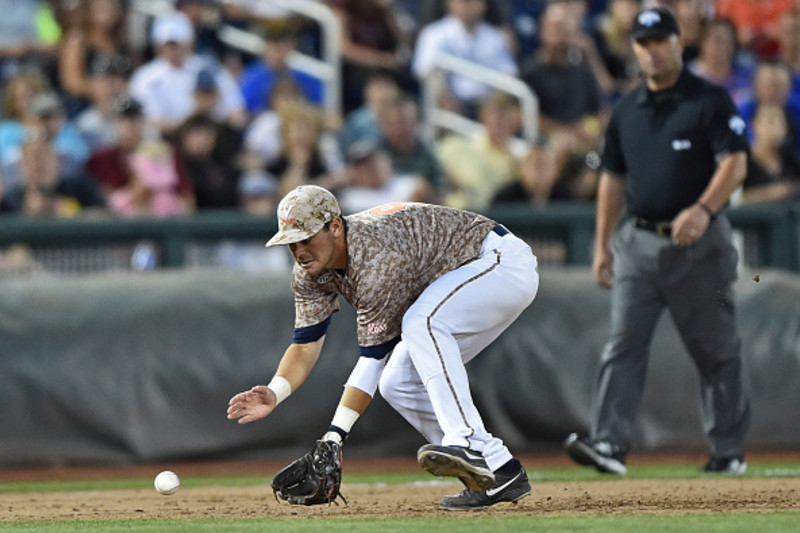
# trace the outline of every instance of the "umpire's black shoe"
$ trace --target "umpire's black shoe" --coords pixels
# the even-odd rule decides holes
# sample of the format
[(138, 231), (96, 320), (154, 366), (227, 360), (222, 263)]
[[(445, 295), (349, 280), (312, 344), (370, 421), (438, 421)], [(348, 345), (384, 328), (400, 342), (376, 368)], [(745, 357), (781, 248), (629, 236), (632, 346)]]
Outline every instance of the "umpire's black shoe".
[(585, 438), (579, 437), (576, 433), (572, 433), (567, 438), (564, 445), (567, 452), (570, 457), (579, 464), (593, 466), (599, 471), (605, 473), (611, 473), (621, 475), (626, 475), (627, 471), (625, 464), (625, 455), (620, 449), (605, 441), (591, 441)]
[(530, 494), (531, 488), (526, 472), (518, 460), (512, 459), (510, 467), (511, 472), (507, 473), (500, 471), (495, 472), (495, 482), (489, 489), (478, 491), (467, 489), (458, 494), (444, 497), (439, 503), (443, 509), (456, 511), (485, 509), (494, 504), (504, 502), (510, 502), (515, 503)]
[(701, 472), (708, 473), (714, 473), (734, 475), (741, 475), (745, 473), (747, 468), (747, 465), (743, 457), (711, 457), (701, 470)]
[(495, 482), (495, 477), (487, 465), (481, 454), (465, 447), (455, 446), (446, 446), (427, 444), (418, 449), (417, 458), (422, 468), (435, 476), (446, 476), (459, 478), (469, 490), (480, 491), (492, 487)]

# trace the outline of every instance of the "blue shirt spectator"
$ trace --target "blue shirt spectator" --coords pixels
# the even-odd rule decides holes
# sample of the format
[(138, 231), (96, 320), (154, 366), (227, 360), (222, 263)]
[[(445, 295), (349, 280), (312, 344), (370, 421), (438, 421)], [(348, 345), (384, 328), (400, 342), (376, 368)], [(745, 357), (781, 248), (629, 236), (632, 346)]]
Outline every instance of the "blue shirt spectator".
[(299, 86), (307, 101), (316, 105), (322, 105), (324, 96), (324, 86), (321, 80), (311, 75), (293, 68), (288, 65), (287, 61), (290, 54), (295, 51), (296, 45), (294, 32), (288, 27), (269, 28), (265, 38), (265, 43), (262, 57), (249, 64), (245, 69), (240, 78), (240, 86), (247, 110), (254, 114), (269, 108), (270, 95), (276, 82), (283, 77), (289, 77)]
[(65, 119), (63, 107), (55, 93), (43, 93), (36, 96), (31, 103), (29, 112), (47, 123), (47, 131), (33, 132), (18, 120), (5, 120), (0, 123), (0, 168), (6, 188), (18, 184), (21, 179), (20, 166), (22, 154), (22, 146), (28, 136), (33, 134), (51, 136), (54, 148), (59, 158), (59, 173), (66, 178), (80, 175), (90, 154), (88, 146), (72, 123)]

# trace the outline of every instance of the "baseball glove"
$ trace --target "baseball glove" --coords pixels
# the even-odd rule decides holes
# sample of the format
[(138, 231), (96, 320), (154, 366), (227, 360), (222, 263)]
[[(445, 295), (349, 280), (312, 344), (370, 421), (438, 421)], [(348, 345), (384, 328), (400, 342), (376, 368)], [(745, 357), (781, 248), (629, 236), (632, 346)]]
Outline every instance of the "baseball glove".
[(340, 491), (342, 472), (342, 456), (340, 444), (330, 441), (318, 440), (313, 449), (284, 468), (276, 474), (271, 483), (276, 499), (279, 497), (291, 504), (307, 506), (328, 503), (338, 503), (335, 499), (340, 498), (347, 503)]

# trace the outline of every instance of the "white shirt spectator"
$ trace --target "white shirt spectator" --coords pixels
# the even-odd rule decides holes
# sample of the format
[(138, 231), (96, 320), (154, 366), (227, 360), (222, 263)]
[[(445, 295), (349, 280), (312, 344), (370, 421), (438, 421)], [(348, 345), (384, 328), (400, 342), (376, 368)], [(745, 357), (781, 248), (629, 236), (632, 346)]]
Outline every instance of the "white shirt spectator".
[[(195, 110), (194, 91), (198, 74), (201, 70), (212, 68), (207, 60), (200, 56), (194, 55), (187, 58), (182, 67), (177, 67), (162, 58), (156, 58), (139, 68), (134, 74), (130, 83), (130, 94), (142, 103), (145, 116), (150, 120), (167, 122), (177, 126)], [(229, 72), (217, 66), (214, 73), (219, 93), (219, 99), (213, 113), (218, 120), (227, 120), (234, 112), (241, 112), (244, 108), (244, 101), (236, 81)]]
[[(461, 20), (453, 16), (448, 16), (429, 24), (422, 29), (418, 38), (412, 64), (412, 72), (422, 80), (432, 69), (436, 54), (447, 53), (508, 75), (517, 75), (518, 68), (505, 36), (500, 30), (485, 22), (478, 25), (473, 33), (469, 32)], [(449, 79), (450, 89), (457, 99), (464, 102), (474, 102), (486, 94), (490, 88), (482, 83), (460, 75), (451, 75)]]
[(134, 72), (130, 82), (130, 94), (142, 104), (145, 117), (152, 122), (177, 126), (193, 112), (196, 106), (195, 91), (199, 73), (204, 70), (212, 73), (218, 93), (217, 103), (213, 111), (217, 120), (226, 121), (236, 114), (244, 116), (245, 104), (237, 82), (229, 72), (208, 58), (192, 53), (194, 38), (194, 29), (188, 17), (181, 12), (173, 11), (160, 16), (155, 20), (151, 33), (151, 41), (158, 51), (158, 56)]

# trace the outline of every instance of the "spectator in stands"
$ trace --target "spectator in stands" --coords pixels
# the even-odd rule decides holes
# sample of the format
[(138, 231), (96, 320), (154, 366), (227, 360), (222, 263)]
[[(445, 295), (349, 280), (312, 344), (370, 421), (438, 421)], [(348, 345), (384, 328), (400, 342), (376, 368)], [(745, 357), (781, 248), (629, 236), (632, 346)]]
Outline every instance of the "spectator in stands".
[(625, 93), (639, 81), (639, 66), (633, 53), (630, 34), (634, 18), (640, 8), (640, 0), (609, 0), (606, 11), (595, 20), (591, 28), (591, 33), (595, 41), (598, 52), (606, 70), (613, 80), (612, 95), (615, 97)]
[(244, 71), (240, 79), (240, 86), (248, 111), (254, 115), (269, 108), (272, 90), (278, 80), (285, 77), (291, 78), (298, 86), (307, 100), (317, 105), (322, 105), (324, 96), (324, 85), (319, 78), (290, 67), (287, 62), (289, 55), (296, 50), (296, 29), (288, 25), (275, 25), (264, 30), (265, 40), (262, 56), (249, 64)]
[(256, 115), (244, 133), (244, 145), (245, 149), (243, 166), (250, 169), (263, 168), (275, 161), (282, 149), (280, 108), (293, 102), (304, 102), (305, 100), (301, 89), (292, 78), (283, 78), (277, 81), (271, 94), (269, 108)]
[(206, 115), (217, 124), (219, 142), (221, 149), (229, 154), (237, 153), (240, 148), (242, 137), (244, 132), (242, 125), (219, 118), (215, 111), (220, 103), (221, 94), (217, 78), (209, 69), (203, 69), (198, 73), (194, 89), (195, 110), (192, 116), (197, 115)]
[(704, 0), (675, 0), (673, 3), (673, 9), (680, 28), (682, 41), (684, 45), (683, 54), (684, 65), (695, 60), (699, 55), (703, 36), (708, 19), (707, 4)]
[(278, 202), (280, 199), (278, 181), (275, 177), (264, 171), (260, 170), (243, 172), (238, 181), (237, 190), (239, 197), (240, 209), (245, 213), (256, 216), (271, 216), (275, 214)]
[(369, 77), (363, 88), (364, 103), (358, 108), (350, 112), (346, 117), (344, 128), (340, 135), (341, 145), (344, 151), (354, 142), (366, 139), (376, 142), (380, 142), (382, 135), (378, 121), (378, 116), (381, 109), (400, 95), (400, 88), (394, 79), (386, 74), (376, 73)]
[(800, 198), (800, 158), (787, 141), (788, 126), (784, 109), (777, 104), (765, 103), (758, 105), (753, 122), (753, 140), (748, 165), (747, 177), (744, 183), (743, 201), (749, 203), (791, 200)]
[(346, 182), (336, 188), (340, 207), (344, 213), (353, 213), (387, 203), (398, 202), (421, 202), (430, 203), (433, 193), (432, 189), (424, 179), (414, 175), (400, 175), (395, 172), (390, 158), (378, 145), (367, 140), (354, 143), (349, 148), (347, 154)]
[(235, 152), (230, 149), (229, 140), (225, 138), (228, 132), (224, 124), (220, 124), (208, 114), (197, 112), (189, 117), (179, 128), (177, 134), (178, 157), (192, 185), (196, 202), (196, 208), (200, 210), (211, 209), (232, 209), (238, 207), (238, 195), (237, 188), (239, 172), (235, 160), (230, 155)]
[(32, 129), (44, 128), (48, 143), (56, 151), (58, 164), (58, 176), (66, 178), (82, 175), (89, 153), (88, 147), (71, 121), (67, 120), (61, 99), (57, 93), (47, 90), (32, 96), (24, 92), (32, 90), (32, 86), (25, 87), (25, 82), (16, 87), (17, 93), (14, 97), (17, 104), (23, 103), (30, 97), (30, 102), (21, 117), (3, 121), (0, 125), (0, 162), (2, 162), (2, 174), (7, 186), (21, 181), (22, 148)]
[[(87, 165), (90, 172), (107, 197), (112, 197), (118, 191), (126, 191), (123, 195), (118, 197), (116, 206), (126, 215), (132, 215), (137, 203), (145, 204), (152, 196), (138, 179), (132, 163), (136, 154), (143, 153), (148, 139), (158, 139), (157, 134), (146, 134), (146, 126), (141, 104), (136, 100), (126, 95), (115, 101), (113, 108), (116, 117), (114, 122), (117, 132), (117, 144), (92, 156)], [(172, 196), (179, 196), (188, 210), (191, 206), (193, 193), (191, 184), (182, 167), (172, 152), (167, 155), (159, 154), (159, 164), (152, 166), (164, 176), (170, 179), (172, 174), (166, 164), (162, 164), (166, 159), (170, 159), (171, 168), (178, 177), (177, 183), (170, 184)], [(180, 207), (177, 202), (171, 202), (168, 208)], [(140, 169), (146, 166), (141, 164), (143, 158), (139, 157)], [(140, 209), (136, 212), (144, 213), (145, 209)]]
[[(264, 111), (256, 116), (245, 132), (244, 141), (244, 151), (242, 167), (249, 169), (265, 168), (274, 163), (283, 150), (283, 140), (281, 130), (281, 110), (287, 106), (293, 106), (302, 103), (310, 105), (304, 98), (300, 89), (291, 78), (281, 78), (276, 84), (272, 94), (270, 109)], [(338, 142), (335, 135), (326, 130), (319, 136), (320, 150), (325, 156), (325, 161), (335, 161), (340, 158)]]
[(12, 209), (29, 216), (73, 216), (79, 213), (82, 209), (102, 207), (104, 203), (101, 193), (91, 180), (83, 174), (83, 167), (64, 165), (64, 156), (57, 145), (57, 136), (62, 127), (60, 123), (63, 119), (61, 104), (54, 93), (41, 93), (33, 99), (25, 121), (24, 136), (19, 145), (20, 159), (19, 163), (20, 181), (7, 192), (7, 201)]
[(492, 201), (492, 205), (509, 204), (524, 204), (536, 207), (544, 207), (550, 200), (558, 177), (555, 167), (553, 155), (545, 146), (539, 145), (532, 148), (521, 165), (520, 174), (520, 179), (511, 182), (499, 188)]
[(174, 8), (186, 15), (192, 24), (195, 36), (194, 45), (194, 50), (196, 54), (212, 62), (221, 62), (236, 80), (241, 73), (242, 69), (241, 55), (228, 46), (219, 38), (218, 30), (222, 20), (222, 3), (215, 0), (174, 0)]
[(152, 28), (151, 39), (158, 55), (134, 72), (130, 85), (130, 93), (142, 104), (146, 119), (158, 127), (163, 134), (171, 134), (178, 125), (196, 110), (194, 93), (199, 72), (206, 69), (212, 72), (219, 90), (219, 99), (214, 110), (215, 118), (228, 122), (233, 128), (243, 128), (249, 118), (237, 83), (226, 70), (193, 53), (194, 30), (187, 16), (180, 12), (170, 12), (156, 18)]
[(749, 137), (752, 143), (754, 130), (753, 125), (756, 109), (762, 104), (770, 104), (778, 106), (784, 112), (787, 125), (786, 141), (788, 147), (800, 155), (800, 95), (794, 95), (791, 91), (792, 80), (790, 70), (784, 63), (773, 61), (766, 61), (759, 64), (754, 78), (752, 96), (745, 101), (739, 106), (740, 112), (748, 127)]
[(75, 126), (83, 138), (92, 154), (112, 146), (116, 143), (116, 130), (113, 123), (114, 115), (112, 109), (113, 102), (127, 91), (128, 80), (131, 69), (131, 62), (127, 56), (120, 54), (104, 54), (94, 58), (89, 72), (87, 93), (90, 99), (90, 105), (75, 117)]
[(107, 57), (119, 62), (121, 57), (128, 59), (128, 69), (132, 68), (131, 52), (127, 44), (125, 26), (125, 12), (119, 0), (81, 0), (78, 4), (74, 25), (66, 29), (59, 57), (59, 79), (62, 88), (72, 96), (81, 100), (84, 104), (95, 97), (93, 93), (94, 65)]
[(302, 102), (290, 102), (280, 107), (280, 118), (281, 144), (282, 148), (275, 161), (267, 166), (267, 171), (278, 178), (279, 186), (279, 193), (281, 197), (296, 187), (303, 184), (331, 185), (331, 180), (341, 173), (342, 162), (337, 151), (325, 151), (323, 133), (323, 120), (320, 111), (309, 104)]
[(382, 147), (392, 160), (395, 171), (399, 174), (419, 176), (426, 180), (435, 192), (437, 199), (445, 190), (445, 182), (440, 164), (434, 153), (427, 147), (420, 137), (419, 132), (419, 115), (417, 103), (410, 95), (399, 95), (380, 108), (378, 114), (380, 131), (382, 139)]
[(590, 201), (595, 198), (598, 178), (597, 169), (591, 167), (585, 162), (585, 158), (571, 154), (568, 146), (559, 146), (559, 142), (565, 142), (565, 138), (556, 136), (540, 143), (532, 148), (520, 165), (520, 179), (506, 185), (499, 190), (492, 201), (492, 205), (507, 204), (526, 204), (538, 208), (544, 207), (552, 201)]
[(715, 0), (716, 17), (729, 19), (733, 23), (736, 33), (736, 38), (739, 45), (750, 49), (763, 58), (768, 58), (775, 53), (778, 22), (782, 14), (796, 7), (796, 0), (773, 0), (769, 1), (757, 0)]
[(592, 54), (584, 38), (574, 36), (581, 32), (574, 15), (566, 3), (552, 3), (546, 8), (540, 19), (540, 50), (523, 64), (521, 77), (532, 89), (539, 101), (539, 125), (541, 133), (548, 137), (559, 136), (568, 140), (572, 152), (579, 156), (596, 147), (607, 115), (606, 97), (590, 64), (589, 58)]
[(128, 159), (130, 170), (130, 180), (126, 185), (112, 192), (109, 198), (109, 206), (113, 212), (124, 218), (139, 217), (166, 217), (186, 214), (194, 210), (194, 195), (189, 193), (182, 194), (178, 191), (180, 184), (180, 177), (175, 166), (175, 158), (171, 148), (167, 143), (160, 141), (146, 141), (137, 147)]
[(19, 147), (24, 136), (23, 120), (32, 100), (36, 95), (50, 89), (47, 79), (39, 70), (30, 69), (19, 72), (7, 82), (3, 96), (2, 120), (0, 120), (0, 177), (4, 182), (7, 189), (17, 183), (20, 179), (18, 168), (20, 157)]
[(518, 105), (512, 97), (503, 93), (492, 93), (480, 106), (479, 117), (485, 131), (477, 136), (469, 137), (452, 134), (439, 141), (436, 151), (439, 159), (449, 179), (449, 190), (443, 202), (449, 206), (481, 212), (487, 209), (498, 190), (505, 185), (520, 178), (520, 163), (527, 153), (528, 147), (516, 145), (512, 139), (517, 127)]
[(342, 58), (342, 87), (343, 109), (345, 115), (363, 104), (363, 87), (374, 72), (390, 73), (404, 89), (409, 89), (409, 64), (411, 56), (410, 43), (398, 23), (395, 12), (390, 2), (383, 0), (331, 0), (329, 4), (340, 21), (342, 30), (340, 36), (340, 42)]
[[(486, 0), (448, 0), (448, 13), (445, 17), (422, 28), (416, 43), (412, 66), (413, 73), (421, 80), (432, 72), (436, 58), (439, 54), (446, 53), (507, 75), (516, 75), (518, 71), (516, 61), (505, 35), (497, 28), (485, 22)], [(446, 94), (442, 95), (439, 104), (444, 107), (469, 116), (476, 116), (479, 103), (490, 91), (489, 87), (483, 83), (461, 75), (453, 74), (447, 77), (448, 82)]]
[(792, 74), (792, 92), (800, 98), (800, 7), (796, 10), (790, 11), (781, 16), (778, 37), (779, 45), (779, 57), (782, 62), (788, 66)]
[(58, 44), (61, 37), (61, 29), (47, 0), (0, 0), (0, 72), (0, 80), (5, 81), (16, 74), (21, 67), (36, 68), (49, 73), (55, 67)]
[(736, 39), (735, 28), (729, 19), (716, 19), (711, 21), (706, 25), (701, 43), (699, 56), (695, 60), (688, 63), (689, 70), (698, 75), (725, 87), (737, 105), (741, 104), (750, 95), (753, 76), (752, 63), (744, 52), (740, 52)]

